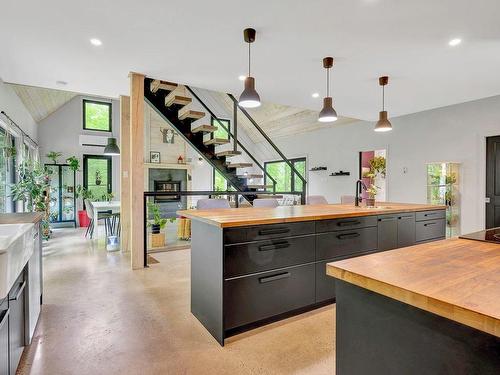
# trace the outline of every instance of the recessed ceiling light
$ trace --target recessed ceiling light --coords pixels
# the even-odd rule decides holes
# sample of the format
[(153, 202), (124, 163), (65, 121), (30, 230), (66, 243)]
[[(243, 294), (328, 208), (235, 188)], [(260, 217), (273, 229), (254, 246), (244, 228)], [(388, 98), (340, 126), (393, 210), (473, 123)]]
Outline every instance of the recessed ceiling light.
[(455, 39), (451, 39), (448, 44), (450, 45), (448, 46), (456, 46), (458, 45), (463, 41), (459, 38), (453, 38)]
[(318, 98), (320, 96), (319, 93), (316, 92), (312, 94), (313, 99), (314, 98)]
[(102, 45), (102, 41), (101, 40), (96, 38), (92, 38), (91, 40), (90, 38), (90, 43), (95, 46), (100, 46)]
[(241, 81), (243, 81), (247, 78), (246, 77), (245, 75), (241, 75), (237, 78)]

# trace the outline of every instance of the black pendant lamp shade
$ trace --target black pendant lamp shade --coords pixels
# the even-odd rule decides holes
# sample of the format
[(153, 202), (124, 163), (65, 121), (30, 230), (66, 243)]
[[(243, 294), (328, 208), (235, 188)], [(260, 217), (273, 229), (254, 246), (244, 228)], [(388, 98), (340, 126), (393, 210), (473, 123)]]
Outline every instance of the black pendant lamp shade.
[(116, 138), (108, 138), (107, 143), (107, 145), (104, 150), (104, 155), (109, 155), (111, 156), (120, 155), (120, 150), (117, 144), (117, 142)]
[(247, 44), (248, 42), (248, 74), (245, 79), (244, 86), (244, 90), (241, 94), (239, 100), (239, 106), (246, 108), (255, 108), (261, 105), (260, 97), (255, 88), (255, 79), (251, 75), (251, 45), (255, 40), (256, 33), (255, 29), (249, 28), (244, 30), (244, 39)]
[(379, 85), (382, 86), (382, 111), (379, 112), (379, 119), (376, 124), (374, 130), (374, 131), (379, 132), (384, 132), (391, 131), (392, 129), (392, 125), (388, 119), (388, 115), (386, 110), (385, 112), (385, 87), (388, 83), (389, 77), (387, 76), (381, 76), (383, 77), (379, 77)]
[(332, 97), (329, 96), (330, 94), (329, 72), (332, 67), (334, 62), (333, 57), (325, 57), (323, 60), (323, 66), (327, 72), (327, 91), (326, 96), (323, 101), (323, 107), (319, 114), (318, 121), (323, 122), (333, 122), (337, 120), (337, 114), (333, 106), (333, 102)]

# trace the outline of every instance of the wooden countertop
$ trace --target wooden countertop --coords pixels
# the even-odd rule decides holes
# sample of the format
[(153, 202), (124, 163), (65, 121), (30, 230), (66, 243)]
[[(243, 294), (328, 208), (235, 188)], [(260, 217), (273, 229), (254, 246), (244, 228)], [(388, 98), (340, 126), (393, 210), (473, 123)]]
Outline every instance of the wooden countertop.
[(255, 208), (251, 207), (222, 209), (202, 210), (186, 210), (178, 211), (177, 214), (191, 219), (198, 220), (223, 228), (252, 225), (307, 221), (362, 216), (376, 215), (399, 212), (408, 212), (423, 211), (435, 209), (445, 209), (445, 206), (440, 206), (424, 204), (393, 203), (387, 202), (377, 202), (377, 205), (385, 208), (367, 208), (363, 206), (357, 207), (353, 205), (343, 205), (339, 204), (319, 205), (283, 206), (275, 208)]
[(500, 244), (461, 239), (450, 239), (334, 262), (327, 264), (327, 274), (336, 278), (463, 324), (491, 334), (500, 337)]
[(0, 214), (0, 224), (12, 224), (33, 223), (37, 223), (41, 221), (43, 217), (43, 212), (34, 212), (30, 213), (28, 212), (26, 213), (8, 213)]

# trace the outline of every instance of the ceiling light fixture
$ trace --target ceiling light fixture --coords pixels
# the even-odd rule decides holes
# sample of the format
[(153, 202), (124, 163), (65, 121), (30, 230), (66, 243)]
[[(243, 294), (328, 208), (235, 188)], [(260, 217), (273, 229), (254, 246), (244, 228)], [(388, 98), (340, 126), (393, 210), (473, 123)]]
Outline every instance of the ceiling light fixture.
[(376, 124), (374, 131), (379, 132), (384, 132), (391, 131), (392, 129), (392, 125), (388, 119), (388, 115), (386, 110), (385, 112), (385, 87), (388, 83), (389, 77), (387, 76), (381, 76), (383, 77), (379, 77), (379, 85), (382, 86), (382, 111), (379, 112), (379, 119)]
[(312, 94), (313, 99), (314, 98), (318, 98), (320, 96), (319, 93), (316, 92)]
[(255, 79), (251, 75), (251, 45), (255, 40), (256, 33), (255, 29), (251, 28), (244, 29), (244, 39), (247, 44), (248, 42), (248, 75), (245, 77), (244, 90), (241, 94), (239, 100), (239, 106), (246, 108), (255, 108), (260, 106), (261, 104), (259, 95), (255, 89)]
[(114, 156), (119, 155), (120, 155), (120, 150), (117, 144), (117, 142), (116, 138), (108, 138), (107, 143), (107, 145), (104, 150), (104, 155)]
[(459, 38), (453, 38), (455, 39), (451, 39), (448, 44), (450, 45), (448, 46), (456, 46), (460, 44), (461, 44), (462, 40)]
[(95, 46), (100, 46), (102, 45), (102, 41), (101, 40), (96, 38), (92, 38), (91, 40), (90, 38), (90, 43)]
[(323, 122), (333, 122), (337, 120), (337, 114), (335, 110), (332, 105), (332, 98), (330, 95), (330, 70), (333, 66), (334, 62), (333, 57), (325, 57), (323, 60), (323, 66), (326, 70), (327, 74), (326, 95), (323, 106), (322, 110), (320, 111), (318, 121)]

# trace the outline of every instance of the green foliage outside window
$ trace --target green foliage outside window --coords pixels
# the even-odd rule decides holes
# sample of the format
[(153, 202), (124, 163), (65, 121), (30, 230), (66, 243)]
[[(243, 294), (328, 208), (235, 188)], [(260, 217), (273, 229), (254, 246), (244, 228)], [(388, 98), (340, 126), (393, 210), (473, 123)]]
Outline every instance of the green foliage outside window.
[(89, 130), (107, 131), (110, 132), (111, 130), (111, 103), (103, 102), (98, 102), (86, 100), (83, 101), (84, 125), (84, 129)]
[[(276, 182), (276, 191), (281, 192), (300, 192), (304, 189), (303, 183), (299, 176), (295, 174), (292, 179), (292, 172), (290, 166), (284, 161), (278, 161), (274, 162), (269, 162), (265, 163), (265, 169), (268, 175), (272, 176)], [(304, 158), (299, 159), (294, 159), (290, 160), (294, 167), (299, 173), (303, 177), (305, 178), (305, 170), (306, 164)], [(272, 180), (268, 177), (266, 181), (266, 185), (272, 185)], [(272, 190), (272, 187), (267, 190)]]

